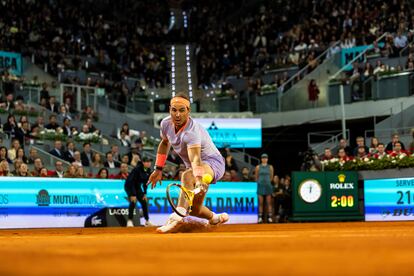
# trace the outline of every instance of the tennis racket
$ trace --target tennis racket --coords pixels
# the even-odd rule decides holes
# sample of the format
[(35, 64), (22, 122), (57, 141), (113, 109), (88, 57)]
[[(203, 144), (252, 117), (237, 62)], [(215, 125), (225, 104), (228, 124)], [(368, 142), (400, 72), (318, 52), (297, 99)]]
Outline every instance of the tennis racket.
[(178, 214), (179, 216), (184, 217), (188, 216), (191, 212), (193, 204), (194, 196), (202, 190), (199, 188), (192, 190), (186, 188), (180, 184), (176, 183), (172, 183), (167, 186), (166, 194), (168, 200), (174, 212)]

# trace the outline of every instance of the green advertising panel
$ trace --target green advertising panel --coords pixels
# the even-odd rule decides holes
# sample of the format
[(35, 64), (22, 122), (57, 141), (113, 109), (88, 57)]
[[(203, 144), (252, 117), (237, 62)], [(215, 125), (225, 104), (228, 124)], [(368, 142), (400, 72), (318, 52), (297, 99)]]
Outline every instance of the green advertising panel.
[(294, 172), (292, 177), (293, 193), (292, 197), (293, 201), (293, 220), (339, 220), (350, 219), (348, 220), (362, 219), (359, 208), (358, 201), (358, 176), (357, 172)]

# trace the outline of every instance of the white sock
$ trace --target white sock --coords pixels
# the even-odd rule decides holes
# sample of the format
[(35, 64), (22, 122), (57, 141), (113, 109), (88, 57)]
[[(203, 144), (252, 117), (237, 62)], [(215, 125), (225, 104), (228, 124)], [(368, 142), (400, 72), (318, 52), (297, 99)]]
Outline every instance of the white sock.
[(219, 222), (220, 222), (220, 216), (213, 212), (213, 216), (210, 220), (211, 222), (215, 224)]

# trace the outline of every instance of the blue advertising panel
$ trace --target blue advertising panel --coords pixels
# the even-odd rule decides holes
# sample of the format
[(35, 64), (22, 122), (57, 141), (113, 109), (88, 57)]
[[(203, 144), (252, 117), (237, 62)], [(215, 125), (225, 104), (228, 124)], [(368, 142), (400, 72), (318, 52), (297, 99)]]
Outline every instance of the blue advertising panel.
[[(124, 180), (81, 179), (35, 178), (1, 177), (0, 182), (0, 228), (29, 228), (64, 227), (99, 227), (113, 225), (111, 221), (117, 221), (121, 226), (125, 221), (119, 223), (120, 217), (128, 215), (128, 204), (124, 190)], [(230, 223), (251, 223), (256, 221), (257, 214), (256, 183), (234, 183), (220, 182), (210, 187), (205, 204), (217, 212), (227, 211), (230, 215)], [(172, 181), (163, 181), (162, 185), (152, 190), (148, 190), (150, 217), (153, 222), (160, 225), (164, 223), (172, 211), (165, 196), (166, 186)], [(139, 219), (135, 215), (135, 225), (139, 224)]]
[(0, 67), (1, 71), (8, 69), (10, 73), (14, 75), (21, 76), (22, 74), (22, 61), (21, 54), (19, 53), (10, 52), (0, 51)]
[[(341, 50), (341, 62), (342, 66), (345, 66), (348, 62), (352, 61), (355, 57), (368, 48), (372, 48), (374, 46), (370, 45), (365, 45), (363, 46), (358, 46), (350, 48), (345, 48)], [(360, 63), (362, 62), (366, 62), (366, 57), (367, 56), (363, 55), (356, 60), (356, 61)], [(345, 70), (352, 70), (352, 65), (348, 65)]]
[(210, 118), (194, 118), (194, 120), (200, 123), (209, 133), (213, 141), (217, 147), (223, 147), (225, 146), (233, 148), (262, 148), (262, 123), (260, 118), (237, 118), (232, 119)]
[(389, 179), (364, 180), (365, 219), (367, 221), (397, 221), (414, 220), (414, 178), (393, 178)]

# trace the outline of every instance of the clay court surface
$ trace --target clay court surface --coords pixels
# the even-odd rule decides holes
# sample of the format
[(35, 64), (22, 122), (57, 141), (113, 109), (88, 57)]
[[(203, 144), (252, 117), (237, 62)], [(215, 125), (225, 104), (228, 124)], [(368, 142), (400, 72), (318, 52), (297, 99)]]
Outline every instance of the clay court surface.
[(186, 275), (414, 275), (414, 223), (405, 222), (395, 223), (355, 223), (304, 223), (257, 225), (225, 225), (211, 229), (191, 229), (196, 232), (161, 235), (154, 233), (154, 228), (47, 229), (23, 230), (0, 230), (0, 275)]

